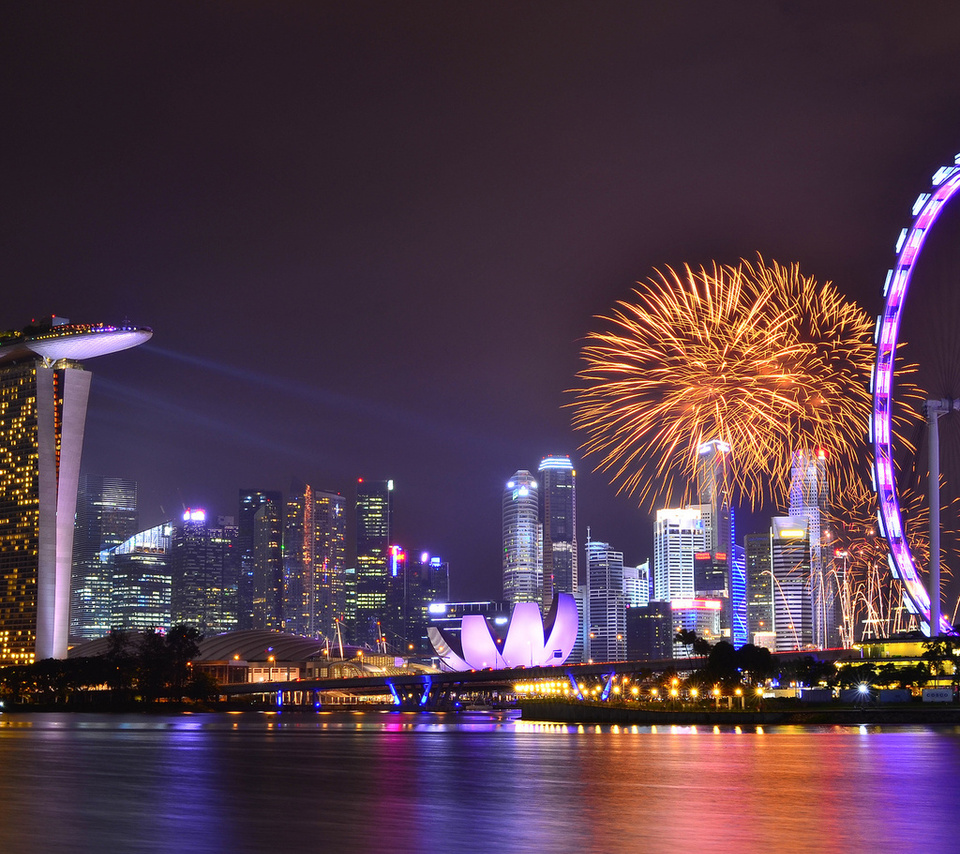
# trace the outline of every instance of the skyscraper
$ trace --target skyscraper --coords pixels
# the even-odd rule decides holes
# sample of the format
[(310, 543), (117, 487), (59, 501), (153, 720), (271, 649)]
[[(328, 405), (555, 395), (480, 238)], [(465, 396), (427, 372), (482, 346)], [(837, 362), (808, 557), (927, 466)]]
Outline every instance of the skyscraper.
[(710, 534), (705, 525), (700, 506), (659, 510), (656, 514), (654, 542), (654, 599), (658, 601), (693, 598), (695, 590), (694, 554), (706, 552)]
[(556, 592), (575, 594), (578, 586), (578, 554), (576, 530), (577, 515), (576, 490), (576, 474), (569, 456), (552, 455), (544, 457), (539, 467), (539, 489), (540, 517), (543, 532), (542, 613), (547, 614)]
[(812, 600), (810, 586), (810, 561), (808, 521), (805, 517), (774, 517), (771, 521), (771, 563), (773, 579), (773, 618), (777, 652), (786, 652), (805, 648), (812, 643)]
[(352, 628), (356, 642), (375, 642), (379, 636), (377, 621), (381, 619), (386, 607), (389, 569), (389, 551), (392, 522), (392, 498), (394, 486), (393, 480), (370, 481), (360, 478), (358, 482), (356, 507), (357, 521), (356, 612), (355, 624)]
[(259, 505), (254, 513), (252, 538), (253, 546), (253, 629), (283, 630), (284, 626), (284, 591), (281, 507), (279, 501), (267, 500)]
[(231, 517), (219, 517), (215, 525), (208, 525), (205, 511), (200, 509), (186, 509), (181, 523), (174, 527), (171, 554), (171, 620), (173, 624), (184, 624), (197, 629), (207, 636), (236, 629), (237, 620), (237, 584), (239, 564), (236, 553), (237, 530)]
[(128, 479), (89, 474), (80, 476), (77, 504), (72, 567), (70, 637), (77, 641), (103, 637), (114, 627), (111, 611), (112, 568), (101, 560), (101, 553), (121, 544), (136, 533), (138, 526), (137, 499), (137, 482)]
[(518, 470), (507, 483), (502, 497), (503, 585), (503, 597), (511, 606), (519, 602), (540, 602), (542, 597), (542, 536), (539, 518), (538, 483), (528, 470)]
[(338, 492), (314, 491), (315, 552), (314, 556), (316, 589), (315, 596), (316, 610), (315, 615), (317, 632), (329, 636), (334, 635), (334, 621), (343, 617), (346, 609), (346, 587), (345, 546), (346, 526), (345, 499)]
[(803, 449), (795, 451), (792, 457), (789, 513), (794, 518), (807, 518), (810, 555), (810, 585), (812, 601), (813, 644), (821, 648), (840, 645), (839, 622), (837, 612), (839, 593), (832, 562), (832, 548), (828, 543), (829, 538), (827, 529), (829, 508), (828, 455), (823, 448), (813, 450)]
[(54, 317), (20, 331), (0, 333), (0, 665), (66, 656), (70, 621), (70, 591), (75, 515), (83, 434), (91, 376), (78, 361), (136, 346), (148, 340), (152, 333), (148, 329), (70, 324), (66, 319)]
[(314, 492), (311, 486), (296, 482), (291, 487), (285, 506), (283, 540), (283, 604), (284, 626), (287, 631), (304, 636), (314, 636), (315, 599), (314, 564), (315, 531), (314, 520)]
[[(255, 585), (254, 542), (255, 516), (260, 507), (265, 503), (270, 502), (279, 510), (282, 506), (282, 496), (280, 492), (251, 489), (240, 489), (239, 495), (238, 532), (237, 548), (239, 561), (238, 598), (238, 629), (251, 629), (255, 627), (254, 612), (254, 589)], [(277, 548), (279, 552), (280, 540), (277, 538)]]
[(171, 625), (171, 578), (169, 560), (173, 531), (172, 523), (167, 522), (136, 534), (120, 544), (102, 552), (103, 563), (111, 571), (112, 587), (110, 599), (111, 627), (116, 630), (146, 632), (168, 629)]
[(771, 537), (769, 533), (745, 535), (744, 542), (747, 580), (748, 624), (751, 643), (756, 643), (756, 633), (767, 634), (773, 632), (773, 580), (771, 562)]
[(589, 657), (594, 661), (626, 661), (626, 598), (624, 594), (623, 571), (623, 553), (614, 550), (606, 543), (591, 540), (588, 535), (586, 546), (586, 556), (588, 580)]

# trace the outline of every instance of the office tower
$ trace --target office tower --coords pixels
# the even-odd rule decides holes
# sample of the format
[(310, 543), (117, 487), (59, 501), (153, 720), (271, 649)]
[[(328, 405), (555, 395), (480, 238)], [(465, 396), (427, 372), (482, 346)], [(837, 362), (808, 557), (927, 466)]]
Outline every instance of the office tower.
[(18, 332), (0, 332), (0, 665), (28, 663), (34, 660), (66, 657), (70, 620), (70, 591), (74, 530), (81, 450), (91, 374), (82, 368), (79, 361), (143, 344), (153, 334), (148, 329), (70, 324), (66, 319), (53, 317)]
[(542, 613), (547, 614), (552, 603), (555, 592), (575, 593), (578, 587), (578, 553), (576, 531), (576, 474), (569, 456), (552, 455), (544, 457), (539, 467), (539, 498), (543, 540), (542, 565)]
[(673, 625), (673, 612), (670, 602), (651, 601), (642, 606), (626, 608), (627, 661), (658, 661), (673, 657), (673, 640), (675, 633)]
[(567, 661), (570, 664), (586, 662), (588, 658), (589, 640), (589, 596), (587, 584), (581, 582), (575, 594), (575, 599), (578, 615), (578, 628), (577, 635), (573, 649)]
[(281, 507), (279, 502), (271, 499), (261, 502), (253, 516), (252, 542), (253, 546), (253, 629), (284, 630), (284, 590)]
[(612, 549), (609, 544), (591, 540), (588, 533), (586, 548), (589, 606), (589, 658), (596, 662), (626, 660), (626, 604), (623, 588), (623, 554)]
[(829, 505), (829, 489), (827, 475), (828, 454), (823, 448), (814, 450), (804, 449), (795, 451), (792, 456), (789, 515), (796, 518), (805, 517), (808, 521), (813, 631), (812, 644), (821, 648), (840, 646), (839, 623), (836, 613), (839, 597), (832, 561), (832, 547), (828, 545), (829, 535), (827, 528)]
[(695, 591), (698, 596), (719, 598), (723, 604), (720, 617), (721, 633), (738, 648), (748, 641), (746, 614), (746, 593), (743, 566), (739, 566), (739, 576), (735, 572), (734, 562), (735, 556), (735, 515), (730, 505), (728, 459), (730, 446), (719, 439), (700, 444), (696, 469), (698, 495), (705, 531), (709, 535), (704, 550), (709, 556), (705, 561), (702, 557), (700, 565), (702, 585), (695, 578)]
[(747, 593), (746, 556), (744, 547), (734, 542), (731, 547), (729, 612), (731, 625), (730, 630), (731, 642), (737, 649), (750, 642)]
[(392, 525), (392, 497), (394, 485), (394, 480), (369, 481), (362, 478), (358, 480), (356, 507), (357, 521), (356, 612), (353, 631), (356, 642), (363, 643), (376, 642), (380, 635), (377, 624), (386, 609), (389, 567), (389, 550)]
[(695, 590), (694, 581), (694, 554), (706, 552), (710, 534), (705, 527), (700, 506), (657, 510), (655, 525), (654, 550), (654, 599), (658, 601), (670, 601), (674, 599), (693, 598)]
[(758, 633), (767, 635), (773, 631), (773, 579), (771, 561), (771, 538), (769, 533), (746, 535), (744, 539), (747, 582), (748, 623), (750, 642), (759, 645), (756, 637)]
[(70, 637), (74, 642), (107, 636), (113, 626), (111, 612), (111, 568), (101, 561), (101, 553), (121, 544), (136, 533), (138, 526), (137, 501), (137, 484), (133, 480), (89, 474), (80, 477), (77, 501), (73, 552), (71, 594)]
[(645, 561), (637, 567), (623, 567), (623, 584), (626, 607), (633, 608), (645, 606), (649, 600), (650, 585), (649, 576), (649, 561)]
[[(254, 618), (254, 578), (255, 574), (254, 557), (254, 533), (256, 513), (264, 503), (271, 502), (278, 508), (282, 507), (282, 494), (278, 491), (267, 491), (252, 489), (240, 489), (239, 494), (238, 531), (237, 550), (239, 558), (238, 601), (238, 628), (244, 630), (254, 628), (256, 624)], [(279, 550), (280, 543), (279, 538), (276, 544)]]
[[(720, 599), (695, 598), (691, 599), (675, 599), (670, 603), (675, 637), (679, 631), (692, 632), (713, 644), (720, 639), (720, 616), (723, 605)], [(688, 656), (691, 652), (690, 646), (674, 640), (674, 655), (678, 657)]]
[(315, 623), (315, 575), (314, 558), (315, 551), (314, 492), (311, 486), (297, 482), (293, 482), (285, 506), (283, 540), (283, 622), (286, 631), (303, 636), (316, 636)]
[(173, 523), (167, 522), (135, 534), (123, 542), (101, 553), (104, 565), (111, 574), (112, 584), (110, 603), (112, 629), (138, 632), (165, 631), (171, 627), (171, 575), (169, 558), (173, 534)]
[(174, 527), (171, 552), (171, 620), (173, 624), (184, 624), (197, 629), (206, 637), (235, 629), (237, 621), (237, 584), (239, 568), (235, 545), (237, 530), (233, 523), (233, 517), (219, 517), (215, 525), (208, 525), (205, 511), (200, 509), (188, 509), (184, 512), (182, 522)]
[(434, 649), (427, 636), (430, 607), (449, 602), (449, 565), (440, 558), (423, 551), (417, 556), (409, 555), (399, 546), (390, 546), (390, 571), (387, 607), (380, 628), (388, 651), (406, 655), (431, 655)]
[(315, 610), (315, 623), (318, 635), (334, 636), (334, 621), (343, 618), (346, 610), (346, 579), (345, 554), (346, 526), (345, 498), (338, 493), (314, 490), (314, 514), (315, 536), (314, 546)]
[(804, 517), (774, 517), (771, 521), (771, 564), (773, 579), (773, 622), (776, 635), (776, 652), (784, 652), (803, 649), (812, 644), (812, 601), (810, 585), (810, 561), (808, 519)]
[(507, 483), (502, 497), (503, 579), (503, 593), (505, 601), (511, 606), (519, 602), (540, 602), (542, 590), (542, 531), (539, 521), (539, 500), (538, 483), (528, 470), (518, 470)]

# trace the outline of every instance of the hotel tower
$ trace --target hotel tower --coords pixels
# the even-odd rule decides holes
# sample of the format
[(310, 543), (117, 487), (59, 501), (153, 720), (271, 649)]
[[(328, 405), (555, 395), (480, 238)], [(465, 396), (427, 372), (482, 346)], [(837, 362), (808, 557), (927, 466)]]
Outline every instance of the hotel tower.
[(81, 451), (91, 375), (81, 367), (80, 361), (142, 344), (152, 336), (151, 329), (97, 325), (75, 325), (63, 318), (52, 317), (17, 332), (0, 332), (0, 665), (66, 657), (70, 616), (70, 580)]

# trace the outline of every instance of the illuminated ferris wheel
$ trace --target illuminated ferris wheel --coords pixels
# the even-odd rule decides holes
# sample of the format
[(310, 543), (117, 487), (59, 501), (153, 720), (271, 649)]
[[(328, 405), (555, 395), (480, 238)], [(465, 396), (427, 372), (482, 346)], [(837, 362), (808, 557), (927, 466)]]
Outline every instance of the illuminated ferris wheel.
[(924, 632), (929, 635), (952, 634), (955, 630), (940, 613), (939, 531), (939, 458), (937, 421), (941, 415), (952, 410), (960, 410), (960, 401), (948, 399), (926, 401), (925, 413), (930, 429), (930, 512), (931, 526), (929, 590), (925, 589), (904, 532), (891, 443), (894, 372), (898, 335), (904, 302), (915, 264), (920, 255), (926, 237), (945, 205), (960, 188), (960, 153), (953, 164), (941, 167), (934, 175), (930, 189), (919, 196), (914, 205), (912, 224), (901, 232), (896, 248), (896, 264), (888, 273), (884, 287), (884, 309), (877, 322), (876, 334), (877, 354), (871, 379), (873, 402), (870, 431), (874, 452), (874, 488), (878, 498), (880, 522), (889, 547), (888, 558), (891, 574), (902, 582), (906, 594), (908, 608), (920, 616)]

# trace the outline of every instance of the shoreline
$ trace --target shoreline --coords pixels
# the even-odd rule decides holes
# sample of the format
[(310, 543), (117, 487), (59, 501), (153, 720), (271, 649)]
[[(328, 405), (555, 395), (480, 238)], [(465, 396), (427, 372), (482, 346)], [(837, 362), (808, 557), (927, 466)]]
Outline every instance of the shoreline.
[(850, 726), (888, 724), (911, 725), (960, 725), (960, 708), (954, 703), (927, 708), (908, 706), (873, 706), (840, 708), (818, 707), (806, 709), (773, 709), (758, 711), (724, 710), (720, 711), (692, 710), (663, 711), (605, 704), (545, 702), (520, 702), (521, 720), (576, 724), (690, 725), (742, 726), (771, 725), (839, 725)]

